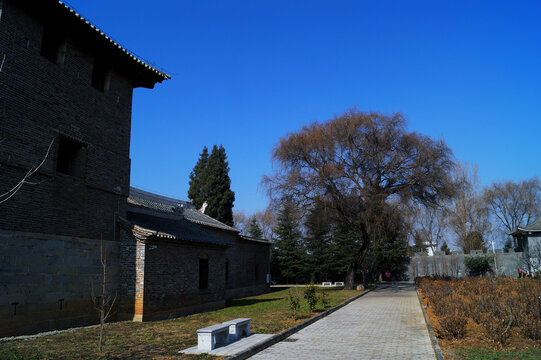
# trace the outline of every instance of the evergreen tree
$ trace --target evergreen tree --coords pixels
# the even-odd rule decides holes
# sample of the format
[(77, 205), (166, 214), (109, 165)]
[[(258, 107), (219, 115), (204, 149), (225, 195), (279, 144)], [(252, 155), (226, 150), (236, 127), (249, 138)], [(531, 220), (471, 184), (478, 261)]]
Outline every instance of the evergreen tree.
[(307, 258), (305, 262), (306, 269), (306, 273), (310, 274), (310, 281), (319, 283), (325, 281), (343, 281), (351, 255), (355, 249), (350, 246), (353, 241), (345, 228), (336, 222), (329, 213), (328, 208), (320, 201), (316, 201), (315, 205), (310, 211), (305, 221), (306, 235), (304, 240), (306, 248)]
[(234, 192), (230, 189), (231, 181), (229, 175), (229, 169), (226, 152), (223, 146), (217, 147), (215, 144), (207, 161), (206, 176), (206, 180), (203, 186), (203, 190), (206, 195), (208, 205), (206, 214), (228, 225), (233, 226), (233, 214), (232, 210), (235, 197)]
[(298, 228), (297, 222), (294, 215), (294, 206), (287, 201), (283, 206), (279, 213), (275, 230), (276, 237), (271, 258), (271, 273), (273, 278), (288, 283), (293, 283), (304, 282), (304, 249), (301, 243), (301, 234)]
[(509, 252), (512, 248), (513, 250), (513, 245), (511, 239), (512, 238), (508, 238), (505, 243), (504, 246), (504, 252)]
[(249, 236), (258, 239), (262, 239), (263, 237), (263, 232), (255, 216), (252, 216), (250, 220), (247, 231)]
[(324, 281), (332, 281), (331, 275), (333, 266), (333, 259), (331, 245), (331, 225), (330, 220), (321, 202), (317, 202), (308, 215), (305, 222), (306, 234), (305, 240), (307, 255), (307, 261), (305, 265), (311, 275), (310, 282), (318, 283)]
[(442, 242), (444, 243), (441, 245), (440, 251), (444, 252), (446, 254), (444, 255), (449, 255), (451, 251), (450, 250), (446, 242)]
[(207, 199), (203, 188), (206, 181), (206, 174), (207, 164), (209, 156), (207, 147), (205, 145), (199, 159), (190, 174), (189, 188), (188, 193), (188, 197), (192, 202), (196, 208), (200, 208)]

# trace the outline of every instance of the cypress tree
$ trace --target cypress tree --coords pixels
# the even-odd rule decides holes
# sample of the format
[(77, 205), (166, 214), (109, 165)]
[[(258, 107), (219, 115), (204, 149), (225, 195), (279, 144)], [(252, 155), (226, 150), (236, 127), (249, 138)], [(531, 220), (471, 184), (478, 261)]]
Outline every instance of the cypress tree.
[(249, 236), (258, 239), (262, 239), (263, 237), (263, 232), (255, 216), (252, 216), (250, 220), (248, 227), (248, 231), (247, 231)]
[(206, 214), (228, 225), (233, 226), (233, 214), (232, 210), (235, 197), (234, 192), (230, 189), (231, 181), (229, 175), (229, 168), (225, 151), (224, 146), (217, 147), (215, 144), (208, 159), (205, 173), (206, 178), (202, 188), (205, 194), (208, 205)]
[(207, 199), (206, 195), (203, 189), (204, 185), (206, 181), (206, 174), (207, 164), (209, 156), (207, 147), (205, 145), (201, 154), (189, 177), (190, 179), (189, 184), (188, 197), (192, 202), (196, 208), (200, 208)]

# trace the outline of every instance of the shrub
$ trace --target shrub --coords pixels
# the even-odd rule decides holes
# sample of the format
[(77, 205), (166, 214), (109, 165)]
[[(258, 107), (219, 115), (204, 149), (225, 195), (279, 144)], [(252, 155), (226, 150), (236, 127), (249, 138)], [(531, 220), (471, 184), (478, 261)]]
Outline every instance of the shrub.
[(300, 309), (300, 296), (297, 288), (295, 286), (295, 290), (293, 292), (290, 288), (289, 293), (287, 298), (289, 302), (289, 307), (291, 311), (293, 319), (294, 317), (295, 319)]
[(327, 309), (330, 305), (327, 292), (325, 290), (321, 290), (320, 294), (319, 299), (323, 308), (323, 309)]
[(541, 282), (537, 280), (527, 279), (517, 280), (517, 286), (513, 300), (514, 300), (514, 307), (516, 311), (516, 323), (521, 334), (526, 337), (533, 340), (541, 340), (541, 310), (539, 307), (538, 297), (541, 296)]
[(479, 309), (480, 309), (478, 316), (480, 325), (485, 328), (488, 337), (496, 344), (501, 347), (506, 345), (508, 339), (511, 334), (510, 329), (513, 322), (513, 314), (512, 307), (509, 302), (507, 304), (502, 301), (504, 299), (499, 299), (495, 296), (484, 296), (481, 301)]
[(465, 256), (464, 261), (466, 267), (470, 276), (477, 276), (484, 275), (492, 270), (491, 262), (492, 263), (492, 256), (480, 255), (482, 256)]
[(453, 339), (459, 339), (464, 337), (466, 330), (467, 318), (456, 313), (451, 313), (438, 318), (441, 329), (441, 331), (437, 331), (438, 336), (442, 338)]
[(318, 301), (318, 298), (316, 290), (317, 290), (315, 285), (314, 284), (310, 284), (305, 288), (304, 293), (304, 299), (307, 301), (310, 311), (313, 312), (315, 311), (316, 305)]

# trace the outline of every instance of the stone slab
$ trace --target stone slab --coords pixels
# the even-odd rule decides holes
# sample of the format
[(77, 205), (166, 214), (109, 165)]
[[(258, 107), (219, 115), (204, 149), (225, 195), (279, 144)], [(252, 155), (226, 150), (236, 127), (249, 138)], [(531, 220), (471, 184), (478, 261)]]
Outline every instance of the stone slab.
[(186, 354), (199, 354), (206, 353), (211, 355), (222, 356), (234, 356), (254, 346), (267, 340), (273, 336), (273, 334), (253, 334), (240, 340), (225, 346), (217, 348), (211, 351), (206, 351), (198, 349), (198, 345), (193, 347), (179, 351), (179, 353)]

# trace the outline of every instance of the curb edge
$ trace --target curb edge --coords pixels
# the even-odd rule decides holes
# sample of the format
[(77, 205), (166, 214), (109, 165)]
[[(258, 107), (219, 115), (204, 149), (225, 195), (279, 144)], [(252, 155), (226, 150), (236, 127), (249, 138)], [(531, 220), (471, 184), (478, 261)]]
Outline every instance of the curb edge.
[(420, 295), (416, 287), (416, 292), (421, 309), (423, 314), (431, 342), (433, 348), (436, 356), (437, 360), (445, 360), (443, 353), (439, 345), (432, 326), (429, 319), (428, 315), (425, 309)]

